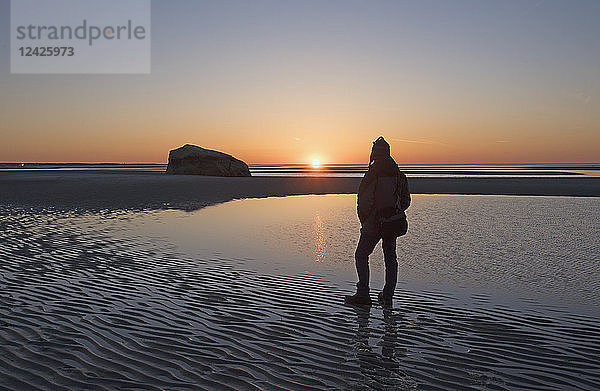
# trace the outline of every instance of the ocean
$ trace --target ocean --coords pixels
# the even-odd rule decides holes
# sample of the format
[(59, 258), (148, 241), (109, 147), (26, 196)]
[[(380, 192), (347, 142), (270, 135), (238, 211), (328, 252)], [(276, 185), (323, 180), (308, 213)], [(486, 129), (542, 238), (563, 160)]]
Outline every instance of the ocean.
[[(400, 169), (409, 177), (546, 177), (585, 176), (600, 176), (600, 163), (571, 163), (517, 164), (511, 163), (509, 164), (399, 164)], [(253, 176), (323, 176), (346, 177), (362, 176), (368, 168), (368, 164), (324, 164), (318, 167), (314, 167), (309, 164), (249, 164), (250, 171)], [(149, 172), (166, 171), (167, 164), (136, 164), (104, 163), (0, 163), (0, 171), (57, 171), (90, 170), (108, 172), (112, 171), (125, 172), (131, 171), (138, 172)]]

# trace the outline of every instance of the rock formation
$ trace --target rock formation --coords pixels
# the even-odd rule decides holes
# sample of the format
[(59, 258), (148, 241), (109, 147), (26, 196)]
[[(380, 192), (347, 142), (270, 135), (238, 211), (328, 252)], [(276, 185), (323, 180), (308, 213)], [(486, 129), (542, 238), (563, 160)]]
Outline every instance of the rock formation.
[(227, 154), (220, 152), (203, 148), (191, 144), (187, 144), (179, 148), (170, 151), (168, 161), (167, 174), (177, 174), (234, 177), (244, 177), (251, 176), (248, 166), (246, 163)]

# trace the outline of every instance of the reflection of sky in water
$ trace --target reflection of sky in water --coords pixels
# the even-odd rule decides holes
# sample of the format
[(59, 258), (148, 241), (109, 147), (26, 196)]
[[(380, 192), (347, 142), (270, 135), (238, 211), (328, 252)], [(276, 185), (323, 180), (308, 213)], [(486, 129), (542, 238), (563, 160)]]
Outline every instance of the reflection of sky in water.
[[(597, 266), (600, 261), (599, 242), (600, 198), (487, 196), (432, 196), (416, 195), (408, 212), (409, 233), (398, 240), (399, 281), (429, 284), (438, 287), (465, 287), (474, 292), (508, 294), (585, 304), (600, 304), (599, 282), (600, 272)], [(283, 273), (307, 271), (348, 282), (355, 280), (353, 255), (359, 234), (359, 224), (356, 214), (356, 195), (329, 195), (237, 200), (192, 212), (168, 211), (137, 215), (136, 233), (167, 238), (185, 252), (202, 259), (215, 256), (237, 259), (260, 271)], [(371, 259), (373, 289), (379, 289), (383, 275), (383, 264), (380, 244)]]
[[(15, 373), (32, 387), (45, 388), (61, 372), (60, 382), (95, 387), (99, 379), (112, 388), (152, 385), (165, 388), (189, 388), (189, 384), (235, 386), (246, 388), (302, 387), (316, 389), (389, 389), (443, 388), (456, 389), (524, 389), (536, 384), (538, 389), (598, 389), (598, 296), (598, 198), (463, 196), (415, 196), (410, 212), (411, 229), (399, 242), (402, 278), (392, 310), (343, 306), (342, 296), (351, 290), (354, 277), (352, 255), (358, 232), (354, 196), (307, 196), (236, 201), (188, 213), (181, 211), (102, 211), (97, 213), (5, 211), (0, 220), (0, 254), (4, 254), (0, 278), (0, 326), (0, 378), (15, 379)], [(586, 303), (593, 316), (578, 314), (580, 308), (540, 304), (536, 297), (546, 295), (556, 304), (561, 296)], [(269, 373), (269, 383), (249, 383)], [(380, 269), (380, 255), (374, 258), (374, 269)], [(115, 369), (128, 368), (121, 379)], [(87, 360), (72, 360), (73, 351)]]
[(360, 227), (355, 210), (355, 196), (302, 196), (275, 198), (238, 200), (205, 208), (194, 212), (164, 211), (142, 216), (136, 229), (139, 234), (157, 236), (166, 235), (184, 251), (204, 257), (210, 254), (233, 258), (252, 263), (253, 267), (266, 271), (277, 270), (295, 272), (300, 271), (325, 272), (334, 270), (338, 273), (343, 272), (347, 278), (354, 279), (354, 266), (353, 255)]

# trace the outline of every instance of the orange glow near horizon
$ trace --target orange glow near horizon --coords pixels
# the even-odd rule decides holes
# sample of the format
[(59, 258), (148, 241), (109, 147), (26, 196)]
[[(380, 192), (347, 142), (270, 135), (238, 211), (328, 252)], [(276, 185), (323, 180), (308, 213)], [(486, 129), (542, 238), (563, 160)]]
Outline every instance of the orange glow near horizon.
[[(144, 106), (145, 102), (129, 107), (120, 118), (111, 117), (110, 113), (121, 110), (117, 103), (107, 102), (105, 109), (108, 114), (100, 116), (86, 107), (70, 107), (59, 100), (50, 101), (39, 109), (40, 115), (20, 115), (18, 98), (4, 103), (15, 106), (3, 118), (5, 128), (13, 130), (3, 135), (0, 145), (0, 162), (106, 162), (129, 163), (139, 162), (166, 163), (169, 151), (188, 143), (228, 153), (250, 164), (310, 163), (316, 158), (322, 162), (355, 164), (368, 163), (372, 141), (382, 135), (390, 143), (392, 156), (400, 164), (465, 163), (510, 163), (599, 162), (600, 132), (592, 132), (600, 122), (600, 112), (595, 112), (584, 122), (557, 114), (556, 118), (542, 119), (528, 118), (516, 119), (482, 106), (478, 112), (458, 118), (459, 108), (440, 110), (432, 118), (427, 107), (419, 108), (417, 104), (393, 116), (385, 111), (361, 112), (359, 106), (352, 112), (329, 112), (325, 101), (312, 105), (309, 101), (293, 112), (273, 115), (269, 108), (258, 105), (251, 110), (232, 107), (227, 114), (212, 112), (210, 107), (199, 113), (197, 107), (183, 101), (178, 109)], [(70, 106), (86, 103), (77, 103), (74, 96)], [(584, 130), (564, 131), (579, 126)]]
[[(164, 140), (132, 146), (135, 142), (131, 140), (116, 142), (91, 137), (87, 142), (82, 139), (72, 139), (65, 142), (52, 142), (49, 137), (40, 137), (39, 143), (26, 145), (14, 140), (0, 146), (0, 162), (12, 163), (33, 162), (66, 163), (70, 162), (93, 163), (166, 163), (169, 151), (187, 143), (193, 144), (227, 153), (250, 164), (265, 164), (308, 163), (317, 168), (323, 165), (323, 159), (310, 154), (310, 150), (319, 149), (328, 156), (327, 161), (331, 163), (366, 164), (370, 153), (371, 143), (380, 133), (367, 137), (359, 137), (339, 143), (327, 140), (324, 147), (315, 142), (307, 142), (301, 145), (292, 141), (286, 144), (276, 141), (270, 146), (265, 140), (256, 139), (234, 143), (213, 141), (205, 144), (184, 138), (175, 143)], [(534, 141), (527, 143), (508, 140), (481, 140), (465, 135), (463, 139), (456, 139), (451, 142), (420, 139), (414, 140), (391, 137), (384, 135), (391, 146), (391, 155), (400, 164), (421, 164), (528, 163), (557, 163), (596, 162), (600, 161), (595, 145), (600, 144), (600, 137), (586, 143), (576, 140), (545, 140), (543, 146)]]
[[(351, 2), (331, 1), (244, 2), (153, 2), (152, 71), (148, 74), (39, 74), (12, 74), (6, 65), (0, 73), (0, 162), (166, 163), (169, 151), (188, 143), (227, 153), (250, 164), (275, 164), (298, 163), (308, 165), (316, 158), (325, 163), (368, 164), (372, 141), (383, 135), (390, 145), (393, 158), (400, 164), (547, 163), (600, 163), (600, 85), (598, 74), (600, 55), (596, 38), (600, 33), (598, 2), (578, 2), (576, 6), (546, 1), (477, 2), (409, 2), (399, 1)], [(10, 50), (0, 50), (0, 61), (9, 65)], [(0, 2), (1, 14), (10, 14), (9, 1)]]

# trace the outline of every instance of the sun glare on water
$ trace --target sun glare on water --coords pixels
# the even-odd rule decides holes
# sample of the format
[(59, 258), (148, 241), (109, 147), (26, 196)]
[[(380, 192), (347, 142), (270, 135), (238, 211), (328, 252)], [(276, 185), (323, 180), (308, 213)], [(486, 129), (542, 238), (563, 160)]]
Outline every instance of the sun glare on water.
[(319, 168), (321, 165), (321, 161), (319, 159), (315, 158), (312, 160), (312, 164), (313, 168)]

